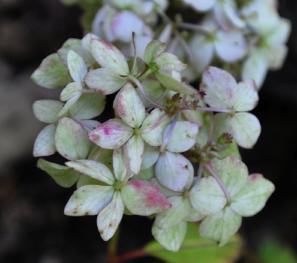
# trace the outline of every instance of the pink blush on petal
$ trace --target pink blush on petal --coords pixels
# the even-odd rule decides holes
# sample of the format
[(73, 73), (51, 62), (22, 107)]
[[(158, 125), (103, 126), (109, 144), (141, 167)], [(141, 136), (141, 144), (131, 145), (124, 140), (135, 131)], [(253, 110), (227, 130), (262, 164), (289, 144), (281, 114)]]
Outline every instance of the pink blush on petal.
[(139, 180), (133, 180), (129, 182), (131, 183), (130, 184), (134, 189), (142, 194), (144, 199), (145, 205), (148, 207), (160, 207), (166, 209), (170, 208), (171, 206), (170, 202), (169, 202), (165, 196), (160, 190), (158, 187), (148, 182)]

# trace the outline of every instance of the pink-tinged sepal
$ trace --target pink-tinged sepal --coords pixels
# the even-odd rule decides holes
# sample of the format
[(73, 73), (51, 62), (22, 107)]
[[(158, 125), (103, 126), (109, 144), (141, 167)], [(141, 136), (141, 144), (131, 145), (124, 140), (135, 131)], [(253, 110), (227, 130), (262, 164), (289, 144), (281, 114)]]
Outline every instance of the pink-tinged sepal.
[(148, 181), (138, 180), (131, 180), (122, 190), (122, 197), (126, 206), (130, 212), (136, 215), (147, 216), (158, 213), (162, 212), (162, 211), (171, 207), (170, 203), (166, 197), (156, 185)]

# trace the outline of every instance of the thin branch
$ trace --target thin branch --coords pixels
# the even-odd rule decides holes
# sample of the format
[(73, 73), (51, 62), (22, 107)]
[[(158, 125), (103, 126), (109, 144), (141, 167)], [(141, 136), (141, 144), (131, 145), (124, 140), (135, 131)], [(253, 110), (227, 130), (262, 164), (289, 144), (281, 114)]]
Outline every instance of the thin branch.
[(117, 257), (115, 263), (122, 263), (139, 258), (145, 257), (148, 256), (144, 250), (142, 249), (138, 249), (140, 250), (136, 250), (128, 252), (125, 254), (121, 255)]
[(191, 30), (193, 30), (206, 35), (210, 34), (211, 32), (205, 28), (199, 25), (198, 25), (187, 23), (181, 22), (183, 23), (177, 23), (177, 26), (182, 29)]
[(164, 109), (164, 107), (156, 102), (155, 102), (147, 95), (145, 90), (143, 86), (139, 80), (132, 76), (129, 76), (129, 80), (137, 86), (139, 90), (147, 101), (151, 104), (158, 108), (163, 109)]
[(118, 229), (110, 241), (108, 245), (108, 249), (107, 262), (110, 263), (117, 263), (117, 251), (119, 239), (119, 229)]

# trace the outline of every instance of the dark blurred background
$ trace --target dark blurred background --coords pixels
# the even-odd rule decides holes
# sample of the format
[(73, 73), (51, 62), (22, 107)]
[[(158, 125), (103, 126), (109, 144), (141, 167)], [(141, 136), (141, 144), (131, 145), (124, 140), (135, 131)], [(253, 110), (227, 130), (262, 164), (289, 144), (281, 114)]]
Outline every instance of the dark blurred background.
[[(63, 216), (63, 208), (72, 191), (60, 188), (47, 176), (35, 167), (36, 161), (31, 155), (33, 142), (41, 126), (32, 116), (31, 105), (35, 99), (55, 97), (56, 93), (36, 86), (30, 81), (30, 75), (44, 57), (57, 50), (68, 37), (82, 37), (79, 21), (82, 12), (77, 7), (65, 7), (57, 0), (0, 0), (0, 263), (76, 263), (83, 262), (94, 263), (105, 262), (106, 245), (101, 241), (97, 231), (94, 217), (70, 218)], [(262, 135), (256, 147), (250, 151), (242, 152), (251, 172), (261, 172), (276, 184), (276, 191), (266, 207), (260, 214), (250, 219), (245, 219), (241, 232), (247, 242), (245, 256), (240, 262), (259, 262), (246, 255), (256, 253), (260, 241), (273, 237), (297, 252), (297, 143), (297, 31), (297, 1), (281, 0), (279, 6), (281, 15), (292, 20), (293, 30), (289, 43), (290, 52), (286, 63), (281, 71), (270, 73), (261, 94), (261, 102), (256, 112), (262, 123), (263, 130)], [(119, 249), (123, 251), (141, 247), (150, 237), (150, 222), (146, 219), (132, 217), (124, 220)], [(142, 259), (134, 262), (160, 262), (154, 259)]]

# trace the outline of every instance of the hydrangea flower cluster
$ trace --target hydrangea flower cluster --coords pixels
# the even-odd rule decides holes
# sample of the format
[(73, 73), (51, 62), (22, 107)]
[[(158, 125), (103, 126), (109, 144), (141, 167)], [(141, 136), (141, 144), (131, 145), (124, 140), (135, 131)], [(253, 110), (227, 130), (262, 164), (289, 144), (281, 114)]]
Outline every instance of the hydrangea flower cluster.
[[(262, 86), (268, 71), (281, 68), (287, 53), (286, 44), (292, 27), (288, 20), (280, 17), (277, 11), (277, 0), (177, 0), (173, 1), (161, 0), (107, 0), (102, 2), (102, 8), (98, 10), (92, 24), (93, 33), (100, 37), (117, 44), (123, 52), (127, 53), (133, 31), (135, 35), (135, 40), (139, 57), (143, 57), (144, 48), (152, 39), (157, 39), (168, 44), (168, 49), (189, 65), (188, 69), (181, 76), (189, 81), (196, 80), (209, 65), (215, 65), (226, 69), (239, 79), (247, 80), (252, 79), (256, 82), (258, 89)], [(166, 12), (169, 8), (174, 18), (169, 17)]]
[[(259, 174), (249, 174), (247, 167), (241, 160), (238, 150), (238, 145), (244, 148), (251, 148), (256, 142), (260, 134), (261, 127), (257, 118), (249, 112), (255, 108), (258, 102), (258, 95), (255, 82), (249, 79), (239, 83), (227, 72), (215, 67), (209, 67), (203, 72), (200, 87), (195, 89), (181, 78), (187, 66), (168, 50), (166, 45), (158, 40), (149, 41), (140, 57), (132, 36), (132, 55), (128, 57), (112, 44), (90, 33), (82, 39), (69, 39), (58, 52), (47, 57), (32, 75), (33, 80), (42, 87), (50, 89), (61, 88), (60, 100), (39, 100), (34, 103), (33, 110), (38, 120), (47, 124), (38, 135), (34, 145), (34, 156), (41, 157), (50, 156), (57, 152), (66, 160), (64, 164), (57, 164), (40, 158), (37, 166), (45, 171), (62, 187), (77, 187), (64, 209), (65, 215), (74, 216), (96, 215), (98, 230), (103, 240), (109, 240), (115, 233), (124, 215), (134, 215), (154, 218), (152, 233), (155, 239), (168, 250), (179, 251), (185, 236), (188, 222), (199, 222), (199, 231), (201, 236), (215, 240), (222, 246), (238, 231), (243, 217), (253, 216), (261, 210), (274, 190), (273, 184)], [(113, 98), (113, 107), (107, 102), (106, 97)]]

